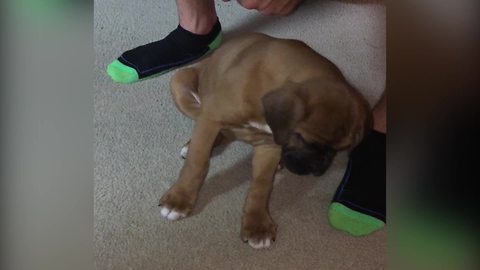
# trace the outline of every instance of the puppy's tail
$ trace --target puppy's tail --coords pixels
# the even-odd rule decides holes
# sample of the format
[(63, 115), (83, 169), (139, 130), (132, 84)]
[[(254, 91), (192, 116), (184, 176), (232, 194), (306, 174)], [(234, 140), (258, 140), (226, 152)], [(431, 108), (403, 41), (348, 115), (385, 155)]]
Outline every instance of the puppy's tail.
[(179, 71), (175, 74), (173, 76), (170, 83), (171, 91), (174, 101), (177, 107), (183, 114), (192, 119), (197, 119), (200, 114), (201, 108), (201, 102), (200, 97), (198, 91), (198, 79), (199, 70), (193, 67), (189, 67), (191, 68), (186, 68)]

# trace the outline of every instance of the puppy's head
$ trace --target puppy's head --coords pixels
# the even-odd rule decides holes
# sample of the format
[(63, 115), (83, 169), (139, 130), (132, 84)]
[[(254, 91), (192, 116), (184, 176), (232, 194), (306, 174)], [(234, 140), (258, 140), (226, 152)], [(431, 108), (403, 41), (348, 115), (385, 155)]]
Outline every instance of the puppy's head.
[(329, 167), (338, 151), (352, 148), (359, 143), (370, 126), (371, 119), (368, 105), (363, 98), (345, 83), (335, 83), (316, 80), (311, 80), (304, 83), (288, 83), (281, 88), (270, 92), (262, 98), (265, 118), (272, 131), (275, 142), (282, 147), (282, 157), (285, 167), (294, 173), (302, 175), (311, 174), (318, 176), (323, 174)]

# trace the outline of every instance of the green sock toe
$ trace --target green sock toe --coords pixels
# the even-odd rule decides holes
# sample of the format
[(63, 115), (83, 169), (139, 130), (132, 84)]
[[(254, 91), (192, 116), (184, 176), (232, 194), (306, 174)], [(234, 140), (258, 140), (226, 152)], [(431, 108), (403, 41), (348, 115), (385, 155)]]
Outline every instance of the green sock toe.
[(107, 66), (107, 73), (112, 79), (114, 81), (118, 83), (125, 83), (125, 84), (134, 82), (139, 80), (139, 76), (136, 70), (133, 68), (125, 65), (118, 60), (115, 60)]
[(215, 38), (208, 46), (209, 47), (209, 51), (211, 51), (217, 49), (220, 45), (223, 39), (223, 35), (221, 31)]
[(375, 231), (383, 227), (384, 227), (385, 223), (383, 221), (373, 217), (353, 210), (347, 207), (342, 204), (337, 202), (333, 202), (330, 206), (329, 213), (328, 212), (330, 224), (335, 228), (346, 232), (352, 235), (357, 236), (362, 236), (370, 234)]

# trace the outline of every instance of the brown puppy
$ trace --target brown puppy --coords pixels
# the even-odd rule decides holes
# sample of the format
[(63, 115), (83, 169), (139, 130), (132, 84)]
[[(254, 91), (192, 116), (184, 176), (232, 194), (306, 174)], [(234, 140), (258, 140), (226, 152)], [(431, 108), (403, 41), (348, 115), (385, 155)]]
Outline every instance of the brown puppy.
[(171, 89), (175, 103), (180, 111), (196, 121), (185, 162), (178, 180), (163, 196), (160, 201), (162, 215), (172, 221), (187, 216), (194, 207), (198, 193), (207, 174), (210, 156), (213, 148), (225, 138), (241, 140), (254, 145), (253, 163), (253, 177), (244, 208), (241, 232), (241, 238), (255, 248), (269, 247), (276, 235), (276, 226), (269, 213), (268, 205), (274, 174), (279, 163), (282, 159), (285, 167), (294, 173), (321, 175), (327, 170), (337, 151), (350, 149), (358, 144), (370, 127), (371, 116), (368, 104), (346, 81), (336, 66), (300, 41), (273, 38), (262, 34), (251, 34), (228, 41), (211, 55), (194, 67), (181, 70), (174, 75), (171, 81)]

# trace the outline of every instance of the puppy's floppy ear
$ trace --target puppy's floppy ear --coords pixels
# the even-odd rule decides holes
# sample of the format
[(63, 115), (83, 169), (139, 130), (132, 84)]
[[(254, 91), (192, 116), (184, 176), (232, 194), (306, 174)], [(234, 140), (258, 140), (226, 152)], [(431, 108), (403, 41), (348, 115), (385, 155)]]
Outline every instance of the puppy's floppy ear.
[(272, 131), (275, 142), (279, 145), (283, 145), (287, 143), (296, 125), (305, 115), (305, 106), (304, 102), (295, 92), (290, 89), (277, 89), (265, 95), (262, 100), (265, 118)]
[(350, 113), (351, 117), (349, 118), (351, 119), (349, 135), (341, 140), (337, 142), (333, 145), (335, 149), (342, 150), (347, 149), (352, 150), (370, 133), (373, 127), (373, 117), (370, 106), (365, 99), (361, 95), (357, 95), (358, 99), (356, 103), (355, 102)]

